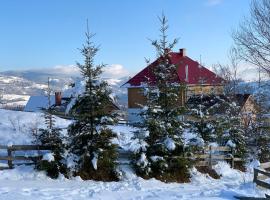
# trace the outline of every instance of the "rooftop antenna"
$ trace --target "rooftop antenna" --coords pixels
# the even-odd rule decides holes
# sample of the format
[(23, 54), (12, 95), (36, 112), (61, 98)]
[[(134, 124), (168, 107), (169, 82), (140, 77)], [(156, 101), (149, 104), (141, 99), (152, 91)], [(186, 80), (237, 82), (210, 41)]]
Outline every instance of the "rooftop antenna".
[(202, 121), (202, 116), (203, 118), (202, 113), (202, 104), (203, 92), (202, 83), (203, 85), (203, 80), (201, 74), (201, 55), (200, 53), (200, 57), (199, 70), (199, 76), (200, 90), (201, 94), (200, 95), (200, 107), (199, 105), (200, 113), (200, 117)]
[(48, 77), (47, 88), (48, 86), (47, 90), (48, 102), (48, 107), (52, 106), (51, 105), (51, 97), (50, 99), (51, 94), (50, 81), (50, 77)]
[(200, 63), (199, 67), (201, 68), (202, 60), (201, 62), (202, 58), (201, 54), (200, 53), (200, 61), (199, 65)]

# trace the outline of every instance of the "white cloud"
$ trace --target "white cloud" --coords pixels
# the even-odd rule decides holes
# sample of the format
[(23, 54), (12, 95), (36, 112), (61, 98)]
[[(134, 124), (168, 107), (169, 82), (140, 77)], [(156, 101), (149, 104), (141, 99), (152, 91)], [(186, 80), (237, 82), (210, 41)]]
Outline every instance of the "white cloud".
[(207, 0), (206, 5), (209, 6), (215, 6), (220, 4), (224, 1), (222, 0)]
[[(58, 65), (51, 68), (46, 68), (37, 70), (37, 71), (44, 72), (48, 72), (51, 74), (53, 74), (62, 75), (75, 77), (76, 76), (80, 76), (80, 71), (78, 67), (74, 65)], [(103, 74), (100, 76), (107, 78), (113, 78), (115, 79), (124, 77), (130, 75), (129, 71), (119, 64), (113, 64), (106, 66), (103, 70)]]
[(103, 76), (107, 78), (121, 78), (127, 76), (131, 75), (130, 74), (127, 69), (125, 69), (122, 65), (118, 64), (114, 64), (110, 65), (104, 68), (104, 71)]
[[(259, 75), (258, 68), (250, 66), (245, 68), (240, 68), (239, 71), (238, 75), (239, 77), (240, 78), (246, 81), (258, 81), (259, 79)], [(266, 73), (261, 72), (260, 77), (261, 75), (261, 80), (269, 80), (269, 78)]]
[[(40, 75), (49, 77), (77, 77), (81, 76), (80, 69), (75, 65), (55, 65), (57, 66), (46, 68), (40, 68), (23, 70), (19, 70), (16, 72), (21, 73), (24, 73), (33, 74), (33, 76), (37, 76)], [(129, 71), (119, 64), (114, 64), (110, 65), (107, 65), (103, 70), (103, 74), (102, 72), (101, 77), (113, 79), (117, 79), (125, 77), (131, 75)]]
[(55, 73), (72, 74), (70, 75), (78, 74), (79, 72), (78, 66), (77, 68), (75, 65), (66, 65), (68, 66), (62, 65), (58, 65), (52, 68), (52, 69), (54, 73)]

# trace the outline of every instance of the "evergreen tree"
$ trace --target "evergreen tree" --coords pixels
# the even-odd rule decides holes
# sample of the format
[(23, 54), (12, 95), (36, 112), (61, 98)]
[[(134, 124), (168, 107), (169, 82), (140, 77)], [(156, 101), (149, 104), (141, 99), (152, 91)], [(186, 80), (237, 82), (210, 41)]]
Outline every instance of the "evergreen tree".
[(51, 89), (49, 85), (49, 77), (48, 80), (48, 88), (46, 92), (47, 92), (48, 102), (48, 107), (42, 111), (44, 111), (44, 116), (46, 127), (45, 129), (39, 129), (38, 135), (36, 136), (37, 141), (40, 145), (47, 146), (51, 148), (51, 154), (52, 152), (51, 158), (47, 159), (43, 159), (37, 162), (36, 168), (39, 170), (43, 170), (46, 171), (47, 175), (51, 177), (52, 178), (56, 178), (60, 175), (58, 174), (61, 173), (65, 175), (67, 174), (67, 170), (63, 156), (64, 150), (63, 138), (61, 135), (61, 129), (56, 127), (55, 126), (55, 119), (53, 115), (52, 116), (51, 111), (52, 113), (50, 100), (51, 98)]
[(99, 50), (91, 41), (93, 34), (90, 34), (87, 26), (86, 39), (86, 43), (80, 51), (84, 58), (84, 64), (76, 63), (85, 81), (85, 89), (84, 94), (79, 96), (75, 104), (72, 109), (76, 112), (76, 120), (69, 128), (68, 132), (71, 139), (70, 146), (70, 150), (76, 157), (75, 175), (79, 175), (84, 179), (90, 179), (108, 181), (118, 180), (118, 175), (116, 171), (117, 147), (116, 145), (112, 144), (111, 140), (116, 134), (106, 125), (114, 121), (115, 117), (105, 109), (112, 103), (110, 96), (111, 92), (106, 81), (101, 80), (100, 76), (104, 65), (95, 65), (94, 58)]
[(269, 109), (267, 105), (268, 100), (266, 95), (268, 95), (264, 93), (265, 89), (263, 84), (262, 86), (261, 80), (259, 80), (257, 91), (255, 95), (255, 100), (258, 106), (257, 107), (257, 115), (255, 119), (254, 120), (253, 127), (250, 129), (253, 134), (251, 137), (253, 141), (251, 145), (255, 146), (255, 150), (254, 154), (256, 159), (257, 159), (261, 162), (268, 162), (270, 158), (270, 128), (268, 123), (267, 122), (267, 113), (269, 113)]
[(233, 148), (234, 150), (235, 156), (239, 157), (245, 160), (246, 159), (247, 151), (248, 151), (247, 146), (247, 139), (245, 135), (244, 127), (242, 122), (242, 118), (240, 113), (241, 109), (239, 105), (237, 105), (237, 103), (236, 96), (232, 95), (234, 96), (229, 96), (225, 97), (225, 96), (220, 100), (222, 100), (219, 105), (216, 109), (222, 110), (223, 114), (217, 116), (216, 121), (215, 128), (216, 126), (217, 139), (218, 137), (217, 142), (222, 146), (229, 146)]
[(187, 105), (189, 113), (188, 113), (191, 119), (189, 122), (192, 126), (191, 131), (195, 133), (201, 138), (203, 139), (205, 145), (206, 145), (211, 142), (215, 142), (216, 140), (215, 128), (214, 124), (213, 115), (213, 109), (219, 101), (219, 100), (216, 95), (212, 94), (211, 95), (205, 94), (201, 93), (203, 94), (197, 95), (192, 95), (188, 100)]
[(188, 164), (187, 160), (183, 158), (184, 154), (184, 147), (182, 138), (183, 124), (180, 117), (183, 113), (183, 107), (181, 104), (181, 98), (180, 93), (185, 90), (185, 86), (180, 84), (177, 72), (177, 65), (171, 64), (170, 57), (170, 51), (177, 42), (176, 38), (172, 43), (168, 43), (166, 32), (168, 28), (166, 17), (164, 15), (160, 18), (161, 26), (161, 38), (158, 40), (152, 41), (152, 44), (155, 48), (158, 56), (157, 65), (151, 67), (151, 71), (155, 77), (155, 79), (152, 83), (150, 80), (145, 83), (146, 86), (144, 91), (147, 101), (141, 114), (143, 119), (140, 124), (141, 128), (140, 139), (143, 138), (145, 142), (143, 142), (144, 146), (139, 150), (135, 156), (134, 164), (137, 174), (145, 178), (149, 178), (153, 177), (167, 182), (174, 181), (184, 182), (189, 180)]
[(192, 117), (190, 122), (193, 126), (192, 131), (196, 133), (203, 139), (205, 144), (212, 143), (216, 143), (221, 146), (230, 146), (238, 158), (239, 157), (245, 159), (247, 154), (247, 139), (244, 132), (244, 127), (242, 123), (242, 119), (240, 113), (240, 108), (237, 104), (236, 95), (229, 96), (210, 94), (193, 95), (188, 101), (188, 106)]

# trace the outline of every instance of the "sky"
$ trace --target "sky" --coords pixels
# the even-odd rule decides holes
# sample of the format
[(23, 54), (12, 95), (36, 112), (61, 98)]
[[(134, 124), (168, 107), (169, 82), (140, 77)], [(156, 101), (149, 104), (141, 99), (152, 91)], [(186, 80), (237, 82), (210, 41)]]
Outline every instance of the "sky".
[(196, 60), (202, 59), (202, 63), (209, 67), (218, 62), (226, 64), (228, 50), (232, 44), (231, 33), (238, 25), (244, 17), (248, 15), (250, 0), (10, 0), (6, 1), (1, 0), (0, 9), (0, 25), (1, 29), (0, 46), (0, 71), (46, 68), (58, 66), (71, 66), (83, 61), (79, 49), (85, 41), (86, 22), (88, 18), (90, 31), (97, 34), (92, 41), (101, 47), (95, 60), (97, 64), (102, 63), (114, 66), (122, 73), (135, 73), (145, 67), (145, 58), (155, 60), (155, 51), (149, 39), (157, 39), (159, 35), (159, 22), (157, 17), (164, 13), (169, 21), (169, 29), (168, 33), (169, 39), (179, 38), (179, 42), (173, 51), (177, 51), (181, 48), (186, 48), (188, 56)]

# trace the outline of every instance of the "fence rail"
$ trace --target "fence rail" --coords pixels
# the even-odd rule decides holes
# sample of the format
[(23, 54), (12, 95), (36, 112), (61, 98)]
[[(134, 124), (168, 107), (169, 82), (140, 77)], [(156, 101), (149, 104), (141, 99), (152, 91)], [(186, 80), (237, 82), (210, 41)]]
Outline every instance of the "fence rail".
[(270, 189), (270, 184), (264, 181), (265, 180), (270, 178), (270, 171), (265, 170), (270, 168), (270, 162), (265, 162), (267, 163), (263, 163), (260, 165), (260, 169), (256, 168), (254, 168), (254, 176), (253, 183), (254, 181), (257, 185), (265, 188)]
[[(42, 159), (42, 151), (48, 151), (52, 148), (47, 146), (33, 145), (14, 145), (10, 146), (4, 145), (0, 145), (0, 150), (6, 150), (7, 154), (6, 156), (0, 155), (0, 160), (7, 161), (8, 167), (0, 167), (0, 169), (7, 169), (5, 168), (11, 169), (15, 163), (12, 161), (27, 161), (29, 165), (34, 163), (41, 159)], [(234, 149), (227, 147), (223, 146), (217, 147), (210, 146), (204, 148), (202, 154), (197, 154), (187, 157), (182, 156), (183, 158), (187, 158), (195, 161), (195, 166), (209, 166), (210, 168), (219, 161), (222, 160), (229, 161), (234, 168), (234, 162), (238, 161), (242, 161), (242, 159), (234, 157)], [(124, 151), (123, 149), (119, 149), (119, 159), (118, 164), (129, 164), (131, 156), (132, 156), (132, 152), (128, 151)], [(24, 153), (28, 151), (37, 151), (34, 156), (20, 155), (16, 155), (15, 151), (23, 151)], [(270, 166), (270, 162), (269, 164), (262, 164), (262, 166)], [(33, 161), (30, 164), (29, 161)], [(181, 156), (177, 156), (180, 158)], [(16, 163), (17, 164), (21, 163)]]
[[(2, 150), (6, 150), (7, 152), (7, 156), (0, 156), (0, 160), (2, 160), (7, 161), (8, 167), (0, 167), (0, 169), (12, 169), (14, 164), (13, 161), (30, 161), (35, 162), (40, 159), (42, 158), (42, 156), (40, 152), (42, 150), (50, 150), (51, 148), (47, 146), (33, 145), (11, 145), (13, 146), (0, 145), (0, 149)], [(33, 156), (29, 156), (25, 155), (24, 156), (18, 155), (12, 155), (14, 154), (12, 153), (18, 151), (37, 151), (38, 155)], [(27, 164), (29, 164), (28, 162)]]
[[(235, 162), (238, 162), (243, 161), (241, 158), (235, 157), (234, 150), (233, 148), (225, 146), (213, 147), (215, 146), (208, 146), (203, 148), (203, 153), (201, 154), (197, 154), (190, 156), (177, 156), (174, 158), (187, 158), (195, 161), (195, 166), (201, 166), (199, 167), (206, 166), (213, 168), (211, 167), (219, 161), (220, 161), (224, 160), (230, 162), (230, 163), (233, 169)], [(127, 160), (132, 156), (132, 152), (131, 152), (120, 150), (119, 152), (119, 156), (121, 160), (125, 159), (124, 163), (127, 164)], [(119, 162), (120, 165), (123, 162)]]

